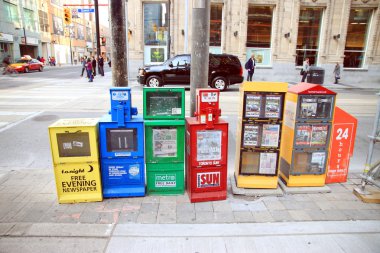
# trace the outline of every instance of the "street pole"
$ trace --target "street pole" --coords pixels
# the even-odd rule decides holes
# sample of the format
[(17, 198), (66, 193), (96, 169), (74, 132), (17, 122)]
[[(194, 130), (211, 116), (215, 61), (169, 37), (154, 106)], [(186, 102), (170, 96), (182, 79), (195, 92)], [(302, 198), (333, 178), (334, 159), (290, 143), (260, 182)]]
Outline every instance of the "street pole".
[(71, 36), (71, 28), (73, 27), (69, 26), (69, 35), (70, 49), (70, 53), (71, 65), (73, 65), (73, 56), (72, 51)]
[(27, 45), (27, 40), (25, 28), (23, 25), (24, 41), (25, 39), (24, 43), (25, 41), (25, 45)]
[(191, 59), (190, 94), (191, 106), (190, 115), (194, 116), (195, 109), (196, 103), (196, 88), (208, 88), (209, 55), (209, 46), (210, 14), (210, 0), (193, 0), (192, 21), (192, 42)]
[[(96, 45), (97, 43), (96, 50), (97, 53), (96, 60), (98, 60), (100, 56), (100, 37), (99, 20), (99, 11), (98, 0), (94, 0), (95, 10), (95, 14), (96, 32)], [(99, 68), (100, 70), (99, 64), (97, 64), (98, 68), (98, 73), (100, 73)]]
[(112, 72), (112, 86), (119, 87), (128, 87), (127, 59), (126, 44), (126, 30), (125, 7), (125, 1), (110, 1), (110, 9), (111, 31), (112, 40), (111, 49), (111, 56), (112, 64), (111, 62)]

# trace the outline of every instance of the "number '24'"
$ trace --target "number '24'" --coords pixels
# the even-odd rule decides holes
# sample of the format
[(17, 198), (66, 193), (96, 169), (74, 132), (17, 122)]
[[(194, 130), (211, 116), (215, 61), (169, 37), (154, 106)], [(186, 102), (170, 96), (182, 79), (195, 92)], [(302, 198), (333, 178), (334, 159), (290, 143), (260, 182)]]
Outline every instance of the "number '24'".
[(338, 136), (337, 134), (336, 140), (339, 140), (346, 139), (347, 141), (349, 133), (349, 129), (347, 128), (346, 128), (343, 130), (342, 128), (338, 128), (337, 130)]

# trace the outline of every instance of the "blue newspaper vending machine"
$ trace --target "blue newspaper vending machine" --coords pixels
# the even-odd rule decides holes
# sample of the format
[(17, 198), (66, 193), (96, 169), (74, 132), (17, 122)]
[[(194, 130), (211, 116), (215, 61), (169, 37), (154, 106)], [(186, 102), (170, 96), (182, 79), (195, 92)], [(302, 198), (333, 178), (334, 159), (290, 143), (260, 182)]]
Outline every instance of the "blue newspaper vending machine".
[(103, 116), (99, 122), (100, 151), (101, 159), (101, 168), (103, 191), (104, 198), (111, 197), (122, 197), (145, 196), (144, 150), (144, 126), (142, 117), (137, 116), (137, 108), (132, 107), (131, 94), (130, 88), (110, 88), (111, 106), (110, 114)]

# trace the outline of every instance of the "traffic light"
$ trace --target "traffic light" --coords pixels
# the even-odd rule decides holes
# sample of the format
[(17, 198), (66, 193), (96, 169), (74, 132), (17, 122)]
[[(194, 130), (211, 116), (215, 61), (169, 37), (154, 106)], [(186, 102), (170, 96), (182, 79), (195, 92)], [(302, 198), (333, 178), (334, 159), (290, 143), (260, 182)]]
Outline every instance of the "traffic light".
[(70, 25), (72, 21), (72, 17), (71, 10), (68, 8), (64, 8), (64, 21), (65, 25)]
[(101, 37), (101, 44), (102, 46), (106, 46), (106, 37)]

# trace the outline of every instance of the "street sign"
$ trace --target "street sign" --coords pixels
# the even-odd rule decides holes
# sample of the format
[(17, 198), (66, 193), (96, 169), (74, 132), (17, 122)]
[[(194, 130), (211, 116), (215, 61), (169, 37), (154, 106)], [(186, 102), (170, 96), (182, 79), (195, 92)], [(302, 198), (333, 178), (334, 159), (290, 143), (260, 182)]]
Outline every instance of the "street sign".
[(74, 8), (72, 10), (71, 8), (72, 18), (79, 18), (78, 13), (78, 9)]
[(78, 13), (93, 13), (95, 10), (96, 9), (78, 9)]

